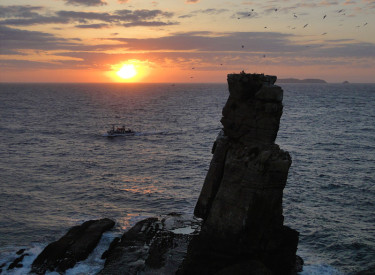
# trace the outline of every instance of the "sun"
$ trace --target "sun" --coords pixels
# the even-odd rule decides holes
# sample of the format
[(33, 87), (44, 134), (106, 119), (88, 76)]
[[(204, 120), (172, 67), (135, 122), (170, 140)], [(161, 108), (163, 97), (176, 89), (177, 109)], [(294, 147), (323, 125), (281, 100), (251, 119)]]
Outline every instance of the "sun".
[(119, 71), (116, 72), (117, 75), (123, 79), (128, 79), (132, 78), (137, 75), (137, 72), (133, 64), (124, 64)]

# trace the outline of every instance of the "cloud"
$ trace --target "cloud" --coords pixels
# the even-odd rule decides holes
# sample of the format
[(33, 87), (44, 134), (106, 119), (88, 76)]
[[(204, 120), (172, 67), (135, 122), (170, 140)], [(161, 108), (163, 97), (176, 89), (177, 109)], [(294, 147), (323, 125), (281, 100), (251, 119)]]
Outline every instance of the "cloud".
[(231, 16), (231, 18), (244, 19), (256, 18), (259, 17), (258, 13), (253, 11), (249, 11), (251, 12), (238, 12), (235, 14)]
[[(8, 60), (2, 62), (5, 69), (9, 66), (24, 66), (24, 68), (56, 68), (56, 62), (60, 63), (59, 68), (93, 68), (110, 69), (108, 64), (116, 64), (120, 60), (132, 59), (147, 60), (165, 66), (172, 64), (189, 67), (191, 63), (199, 63), (203, 67), (214, 70), (220, 69), (220, 64), (224, 63), (235, 68), (246, 68), (250, 64), (257, 64), (257, 62), (264, 62), (263, 53), (267, 56), (268, 65), (298, 66), (307, 65), (344, 64), (348, 65), (355, 59), (361, 60), (361, 64), (369, 64), (375, 61), (375, 44), (359, 42), (354, 40), (326, 40), (322, 45), (312, 44), (308, 47), (304, 44), (297, 44), (295, 35), (272, 32), (212, 32), (206, 31), (173, 33), (169, 35), (155, 38), (135, 38), (119, 37), (118, 33), (112, 34), (110, 38), (102, 38), (102, 43), (90, 44), (74, 39), (60, 38), (44, 32), (21, 30), (4, 26), (0, 26), (1, 54), (8, 54), (17, 55), (17, 59), (25, 59), (12, 62)], [(33, 62), (24, 54), (32, 51), (41, 51), (55, 61), (50, 66), (48, 62)], [(107, 24), (99, 25), (78, 26), (84, 28), (101, 28)], [(120, 50), (127, 53), (115, 53)], [(149, 24), (153, 24), (152, 20)]]
[(191, 13), (179, 16), (179, 18), (190, 18), (196, 16), (200, 14), (211, 15), (216, 15), (224, 13), (230, 11), (227, 9), (215, 9), (211, 8), (209, 9), (204, 9), (192, 11)]
[(170, 22), (152, 21), (134, 21), (130, 23), (124, 23), (123, 26), (126, 27), (144, 26), (152, 27), (159, 26), (176, 25), (180, 23), (176, 22)]
[(165, 12), (161, 10), (148, 10), (144, 9), (138, 10), (129, 10), (125, 9), (121, 10), (117, 10), (111, 13), (105, 12), (87, 12), (67, 11), (61, 10), (47, 16), (33, 11), (40, 11), (41, 7), (34, 7), (12, 6), (10, 7), (5, 7), (4, 11), (2, 10), (0, 14), (0, 18), (6, 18), (0, 22), (1, 25), (16, 26), (29, 26), (43, 24), (61, 24), (78, 23), (75, 27), (82, 28), (90, 28), (90, 26), (94, 28), (102, 27), (106, 24), (122, 25), (127, 27), (140, 26), (156, 26), (175, 25), (179, 22), (164, 22), (163, 19), (174, 17), (174, 14), (170, 12)]
[(339, 4), (339, 3), (338, 1), (334, 1), (330, 0), (331, 1), (324, 0), (320, 2), (319, 1), (318, 6), (335, 6)]
[(170, 12), (164, 12), (160, 10), (148, 10), (144, 9), (140, 10), (129, 10), (125, 9), (123, 10), (118, 10), (114, 12), (118, 19), (124, 21), (140, 21), (153, 19), (160, 16), (162, 17), (169, 18), (173, 16), (174, 14)]
[(87, 28), (98, 29), (107, 28), (110, 26), (107, 24), (83, 24), (81, 25), (77, 25), (74, 27), (79, 28)]
[(58, 50), (70, 48), (79, 45), (68, 40), (63, 38), (59, 38), (51, 34), (37, 31), (30, 31), (11, 28), (4, 26), (0, 26), (0, 32), (1, 50), (7, 51), (12, 50), (18, 51), (21, 50)]
[(30, 5), (24, 6), (19, 6), (13, 5), (15, 6), (0, 6), (0, 18), (27, 18), (38, 17), (39, 15), (38, 13), (33, 11), (39, 11), (43, 10), (43, 7), (37, 6), (28, 6)]
[(107, 5), (107, 3), (105, 1), (101, 0), (63, 0), (69, 5), (73, 5), (77, 6), (81, 5), (86, 6), (100, 6)]
[(356, 1), (350, 0), (345, 0), (344, 5), (350, 5), (357, 4)]

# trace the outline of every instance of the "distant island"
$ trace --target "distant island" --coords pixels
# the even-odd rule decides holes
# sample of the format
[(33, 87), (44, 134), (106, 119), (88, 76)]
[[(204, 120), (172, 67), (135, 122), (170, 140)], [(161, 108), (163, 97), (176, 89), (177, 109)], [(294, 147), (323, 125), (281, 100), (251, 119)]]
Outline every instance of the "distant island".
[(292, 78), (287, 78), (285, 79), (277, 79), (277, 83), (328, 83), (324, 80), (318, 79), (303, 79), (303, 80)]

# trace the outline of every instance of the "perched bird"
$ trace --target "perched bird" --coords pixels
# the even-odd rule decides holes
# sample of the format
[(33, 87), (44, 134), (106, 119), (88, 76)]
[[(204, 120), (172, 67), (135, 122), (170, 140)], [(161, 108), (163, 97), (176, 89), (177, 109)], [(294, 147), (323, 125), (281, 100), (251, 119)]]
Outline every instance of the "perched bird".
[(305, 24), (303, 28), (306, 28), (308, 25), (309, 24)]
[(323, 19), (325, 19), (327, 15), (325, 15), (324, 14)]
[(266, 29), (267, 29), (267, 26), (263, 27)]

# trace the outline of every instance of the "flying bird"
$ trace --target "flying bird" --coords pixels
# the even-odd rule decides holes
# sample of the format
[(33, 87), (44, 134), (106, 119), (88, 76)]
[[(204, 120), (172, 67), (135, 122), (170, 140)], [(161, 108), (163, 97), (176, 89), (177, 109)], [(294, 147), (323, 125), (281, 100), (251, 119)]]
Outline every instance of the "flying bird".
[(322, 33), (322, 35), (326, 35), (328, 33), (324, 32), (326, 33)]
[(306, 28), (308, 25), (309, 24), (305, 24), (303, 28)]
[(344, 9), (342, 9), (337, 12), (340, 13), (344, 11)]
[(327, 15), (325, 15), (324, 14), (323, 19), (325, 19)]

